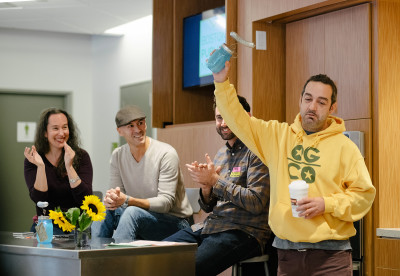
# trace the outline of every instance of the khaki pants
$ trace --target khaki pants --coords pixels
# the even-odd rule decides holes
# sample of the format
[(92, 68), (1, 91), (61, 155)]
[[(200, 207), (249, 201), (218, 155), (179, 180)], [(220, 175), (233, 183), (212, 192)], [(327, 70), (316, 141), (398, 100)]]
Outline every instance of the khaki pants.
[(352, 258), (351, 251), (328, 250), (308, 249), (303, 251), (293, 250), (286, 250), (278, 249), (278, 276), (300, 276), (318, 276), (322, 275), (337, 276), (349, 276), (353, 275), (352, 266)]

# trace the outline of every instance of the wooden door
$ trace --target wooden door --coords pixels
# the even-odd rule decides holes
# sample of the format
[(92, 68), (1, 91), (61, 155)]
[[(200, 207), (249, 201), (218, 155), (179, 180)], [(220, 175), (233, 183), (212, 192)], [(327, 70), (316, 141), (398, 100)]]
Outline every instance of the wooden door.
[(371, 39), (370, 26), (370, 7), (368, 3), (350, 8), (286, 24), (286, 121), (291, 123), (299, 111), (299, 97), (305, 82), (310, 76), (321, 73), (326, 74), (335, 81), (338, 89), (338, 109), (336, 115), (346, 120), (371, 118), (371, 72), (370, 43)]

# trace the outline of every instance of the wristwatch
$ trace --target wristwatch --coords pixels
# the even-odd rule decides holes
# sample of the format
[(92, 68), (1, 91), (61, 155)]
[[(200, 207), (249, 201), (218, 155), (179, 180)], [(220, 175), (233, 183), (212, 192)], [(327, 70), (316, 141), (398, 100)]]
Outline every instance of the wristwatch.
[(69, 183), (72, 184), (73, 184), (79, 180), (80, 180), (80, 178), (78, 175), (77, 178), (73, 179), (69, 179)]
[(125, 201), (121, 206), (121, 208), (125, 208), (124, 209), (128, 207), (129, 205), (129, 200), (130, 196), (126, 195), (126, 200)]

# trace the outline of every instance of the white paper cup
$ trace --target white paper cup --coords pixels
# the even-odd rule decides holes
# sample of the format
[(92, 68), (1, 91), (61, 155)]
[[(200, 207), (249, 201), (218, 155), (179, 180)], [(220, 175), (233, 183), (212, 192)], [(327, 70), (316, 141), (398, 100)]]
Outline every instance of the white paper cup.
[(308, 197), (308, 191), (309, 185), (303, 180), (294, 180), (289, 186), (289, 190), (291, 202), (292, 214), (295, 218), (300, 216), (296, 210), (297, 206), (298, 208), (297, 201), (303, 198)]

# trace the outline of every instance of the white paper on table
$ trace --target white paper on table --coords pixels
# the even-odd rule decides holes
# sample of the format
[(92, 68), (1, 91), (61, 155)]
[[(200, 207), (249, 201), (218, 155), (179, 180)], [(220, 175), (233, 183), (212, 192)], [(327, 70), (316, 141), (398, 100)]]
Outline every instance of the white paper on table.
[(166, 246), (179, 244), (176, 242), (162, 241), (158, 241), (140, 240), (136, 240), (131, 242), (125, 243), (111, 243), (107, 245), (111, 246), (115, 246), (130, 247), (136, 247), (155, 246)]

